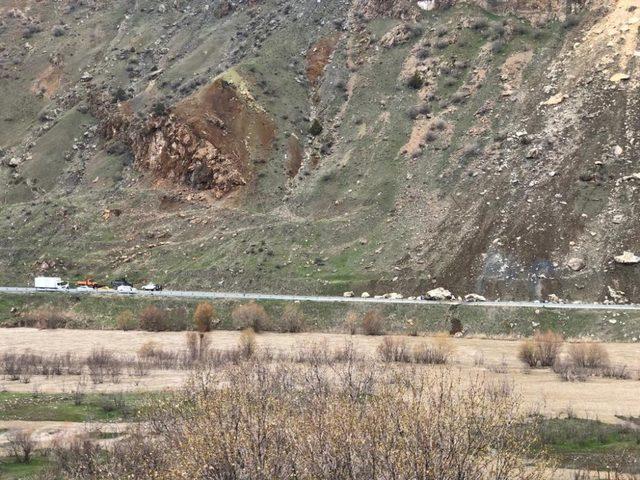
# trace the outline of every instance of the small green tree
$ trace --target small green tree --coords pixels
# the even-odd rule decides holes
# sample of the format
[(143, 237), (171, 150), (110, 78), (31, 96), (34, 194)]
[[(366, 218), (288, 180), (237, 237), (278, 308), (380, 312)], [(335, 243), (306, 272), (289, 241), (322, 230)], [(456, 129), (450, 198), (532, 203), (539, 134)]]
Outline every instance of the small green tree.
[(418, 71), (415, 71), (414, 73), (409, 79), (407, 83), (408, 86), (416, 90), (421, 89), (424, 84), (422, 77)]
[(321, 124), (317, 118), (315, 119), (314, 119), (309, 129), (309, 133), (314, 136), (317, 136), (321, 134), (323, 130), (323, 128)]

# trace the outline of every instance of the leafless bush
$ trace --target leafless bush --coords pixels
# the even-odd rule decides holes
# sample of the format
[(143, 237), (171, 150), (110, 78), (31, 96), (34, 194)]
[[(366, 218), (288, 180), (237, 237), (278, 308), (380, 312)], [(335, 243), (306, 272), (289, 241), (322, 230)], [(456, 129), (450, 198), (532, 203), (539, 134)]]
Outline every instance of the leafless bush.
[(281, 330), (290, 333), (299, 333), (305, 331), (306, 319), (299, 305), (295, 304), (287, 304), (283, 312), (281, 320)]
[(117, 315), (116, 320), (116, 328), (124, 331), (135, 330), (138, 325), (135, 317), (133, 313), (128, 310), (124, 310)]
[(35, 441), (30, 430), (16, 430), (9, 432), (7, 440), (8, 442), (8, 447), (13, 457), (20, 463), (29, 463), (31, 460), (33, 452), (35, 448)]
[(147, 362), (144, 361), (139, 358), (135, 358), (129, 366), (129, 375), (136, 377), (142, 377), (148, 375), (149, 369)]
[(626, 365), (613, 365), (611, 366), (607, 366), (600, 369), (599, 375), (606, 378), (611, 378), (616, 379), (627, 380), (632, 378), (632, 374)]
[(198, 304), (194, 313), (194, 321), (197, 332), (208, 332), (211, 330), (214, 319), (216, 313), (214, 308), (212, 304), (208, 302), (202, 302)]
[(432, 123), (431, 128), (435, 130), (442, 131), (446, 129), (447, 127), (447, 122), (441, 119), (437, 119)]
[[(136, 448), (125, 441), (112, 453), (102, 451), (101, 478), (204, 478), (249, 478), (342, 479), (363, 480), (388, 478), (436, 480), (508, 478), (514, 480), (541, 480), (549, 477), (544, 464), (535, 452), (536, 432), (509, 388), (488, 386), (482, 379), (472, 378), (468, 381), (446, 367), (430, 377), (388, 367), (386, 371), (372, 368), (367, 362), (349, 362), (328, 371), (311, 367), (283, 365), (273, 368), (251, 361), (208, 372), (197, 372), (184, 392), (167, 402), (160, 401), (149, 409), (152, 432), (135, 438)], [(96, 455), (85, 456), (82, 448), (76, 455), (93, 467)], [(142, 461), (146, 469), (143, 473), (133, 473)], [(90, 478), (86, 474), (71, 477), (79, 479)]]
[(94, 349), (86, 359), (86, 363), (89, 370), (89, 376), (94, 384), (104, 383), (105, 377), (109, 376), (113, 383), (118, 383), (121, 374), (122, 368), (120, 360), (116, 358), (112, 352), (103, 348), (98, 349)]
[(350, 310), (347, 314), (345, 318), (344, 324), (346, 328), (350, 335), (355, 335), (357, 331), (358, 326), (361, 320), (359, 315), (355, 310)]
[(588, 370), (582, 367), (577, 366), (570, 361), (557, 359), (553, 366), (553, 370), (562, 380), (570, 382), (583, 382), (587, 381), (589, 374)]
[(163, 331), (167, 330), (167, 312), (155, 306), (150, 305), (141, 312), (139, 319), (139, 325), (142, 330), (149, 331)]
[(373, 309), (366, 312), (362, 319), (362, 326), (363, 332), (367, 335), (383, 335), (385, 330), (384, 326), (385, 320), (380, 310)]
[(150, 367), (165, 369), (174, 369), (181, 368), (190, 363), (180, 352), (167, 351), (163, 349), (154, 341), (148, 341), (140, 347), (137, 353), (140, 360), (144, 362)]
[(62, 25), (54, 25), (52, 28), (51, 32), (54, 37), (59, 37), (64, 36), (65, 32), (64, 26)]
[(74, 405), (78, 406), (82, 404), (84, 400), (85, 396), (85, 384), (83, 381), (79, 381), (76, 385), (76, 387), (73, 392), (73, 395)]
[(561, 335), (550, 331), (543, 333), (537, 332), (532, 339), (527, 340), (520, 345), (519, 356), (520, 360), (531, 367), (546, 367), (553, 366), (562, 348), (564, 341)]
[(73, 320), (73, 316), (66, 312), (50, 307), (42, 307), (26, 313), (23, 319), (25, 326), (38, 328), (39, 329), (51, 329), (64, 328), (69, 322)]
[(453, 346), (449, 337), (447, 334), (442, 334), (434, 338), (433, 343), (422, 343), (414, 347), (413, 352), (413, 361), (420, 364), (431, 364), (442, 365), (447, 363), (450, 359), (453, 352)]
[(569, 356), (573, 364), (578, 367), (589, 369), (601, 369), (609, 366), (609, 356), (605, 348), (600, 343), (574, 343), (569, 346)]
[(382, 361), (387, 362), (408, 362), (412, 359), (405, 340), (399, 338), (385, 337), (379, 345), (377, 349), (378, 354)]
[(258, 304), (255, 301), (247, 304), (241, 305), (235, 308), (232, 313), (232, 318), (236, 329), (242, 330), (250, 328), (256, 333), (263, 331), (266, 327), (269, 320), (269, 317), (263, 306)]
[(82, 363), (78, 357), (70, 353), (49, 355), (49, 356), (33, 353), (28, 351), (21, 353), (7, 352), (0, 355), (0, 372), (7, 376), (12, 380), (18, 380), (23, 375), (41, 375), (48, 376), (71, 375), (80, 375), (82, 368)]
[(254, 356), (257, 347), (256, 346), (255, 332), (250, 328), (245, 328), (241, 333), (238, 342), (238, 351), (243, 358), (248, 359)]
[[(63, 437), (55, 441), (49, 451), (49, 456), (54, 466), (45, 480), (63, 478), (69, 478), (91, 480), (99, 478), (100, 465), (104, 460), (105, 451), (96, 443), (91, 440), (88, 435), (79, 435), (71, 437)], [(115, 465), (110, 468), (116, 469)]]
[(196, 332), (187, 332), (185, 337), (187, 354), (188, 358), (190, 362), (195, 362), (200, 356), (199, 348), (200, 338), (199, 334)]
[(424, 136), (424, 140), (429, 143), (431, 143), (437, 140), (438, 139), (438, 135), (437, 134), (434, 130), (430, 130), (426, 132)]

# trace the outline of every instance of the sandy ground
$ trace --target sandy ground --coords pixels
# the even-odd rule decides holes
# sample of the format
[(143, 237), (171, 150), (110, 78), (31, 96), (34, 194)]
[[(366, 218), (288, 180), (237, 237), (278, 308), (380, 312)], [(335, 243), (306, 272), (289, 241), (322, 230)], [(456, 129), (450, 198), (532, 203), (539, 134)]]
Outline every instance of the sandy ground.
[[(2, 421), (0, 424), (0, 454), (6, 455), (10, 453), (9, 446), (9, 436), (13, 430), (24, 430), (32, 432), (32, 438), (37, 444), (39, 448), (46, 448), (51, 446), (72, 436), (78, 436), (102, 433), (124, 433), (127, 429), (129, 425), (126, 423), (102, 423), (98, 422), (90, 423), (64, 422), (46, 421)], [(97, 443), (106, 444), (113, 441), (113, 439), (107, 439), (103, 440), (98, 440)]]
[[(451, 340), (454, 346), (454, 365), (469, 373), (484, 372), (490, 381), (510, 382), (530, 409), (549, 415), (561, 415), (570, 412), (577, 416), (611, 422), (619, 421), (617, 416), (640, 416), (640, 381), (593, 378), (586, 382), (564, 382), (548, 369), (524, 370), (516, 355), (520, 341), (460, 338)], [(42, 353), (60, 353), (71, 352), (82, 355), (90, 353), (92, 349), (103, 347), (120, 354), (134, 355), (140, 347), (151, 340), (167, 351), (185, 348), (185, 333), (178, 333), (66, 330), (0, 329), (0, 352), (29, 350)], [(314, 343), (326, 344), (330, 348), (340, 347), (353, 340), (356, 350), (372, 356), (383, 337), (357, 336), (312, 333), (294, 334), (265, 333), (257, 336), (258, 347), (267, 347), (275, 352), (287, 353)], [(182, 385), (187, 374), (182, 371), (155, 371), (142, 378), (124, 374), (118, 384), (107, 383), (95, 386), (88, 382), (86, 391), (116, 391), (173, 389)], [(0, 389), (12, 391), (34, 391), (51, 392), (72, 391), (78, 383), (78, 377), (33, 377), (28, 385), (0, 378)], [(640, 345), (608, 343), (607, 347), (612, 363), (627, 365), (637, 379), (640, 368)], [(211, 332), (210, 337), (211, 348), (233, 348), (237, 343), (239, 332)], [(432, 340), (426, 338), (402, 337), (410, 344)]]

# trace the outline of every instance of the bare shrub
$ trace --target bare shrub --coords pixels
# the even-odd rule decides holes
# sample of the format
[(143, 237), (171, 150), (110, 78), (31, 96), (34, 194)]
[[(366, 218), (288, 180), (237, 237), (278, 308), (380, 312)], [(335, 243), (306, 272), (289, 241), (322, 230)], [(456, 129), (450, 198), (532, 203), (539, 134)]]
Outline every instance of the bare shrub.
[(65, 34), (65, 30), (63, 25), (54, 25), (52, 28), (51, 32), (54, 37), (60, 37), (64, 35)]
[(570, 345), (568, 353), (572, 363), (577, 367), (589, 369), (597, 369), (604, 368), (609, 366), (609, 356), (605, 348), (600, 343), (575, 343)]
[(589, 372), (585, 368), (577, 366), (570, 361), (557, 359), (553, 366), (553, 371), (558, 375), (561, 380), (571, 382), (586, 382), (589, 376)]
[[(104, 462), (104, 453), (103, 449), (90, 439), (88, 435), (80, 435), (71, 437), (62, 437), (54, 442), (50, 450), (49, 455), (54, 465), (50, 477), (44, 477), (48, 480), (62, 478), (86, 479), (99, 478), (94, 474), (100, 470), (100, 464)], [(116, 463), (111, 468), (116, 469), (117, 462), (113, 462)]]
[(414, 347), (412, 354), (415, 363), (424, 364), (431, 364), (442, 365), (447, 363), (450, 359), (453, 352), (453, 346), (450, 337), (446, 334), (440, 334), (434, 338), (433, 342), (427, 343), (422, 343)]
[[(489, 387), (481, 378), (464, 379), (465, 388), (458, 388), (463, 381), (461, 375), (445, 367), (435, 376), (418, 375), (406, 370), (375, 370), (367, 363), (351, 362), (326, 371), (309, 367), (280, 365), (274, 369), (256, 362), (246, 362), (209, 374), (198, 372), (185, 390), (169, 402), (160, 401), (150, 407), (149, 416), (154, 419), (150, 433), (135, 438), (135, 449), (125, 440), (116, 453), (102, 452), (101, 478), (245, 478), (350, 479), (357, 480), (390, 478), (437, 480), (508, 478), (512, 480), (541, 480), (550, 477), (536, 449), (537, 432), (509, 387)], [(146, 470), (139, 475), (132, 471), (144, 460)], [(90, 466), (95, 459), (92, 455), (84, 459)]]
[(29, 463), (31, 460), (33, 452), (35, 448), (35, 440), (33, 439), (32, 432), (28, 430), (20, 430), (10, 431), (7, 437), (8, 444), (8, 448), (15, 460), (20, 463)]
[(604, 367), (598, 372), (601, 377), (625, 380), (631, 379), (632, 375), (627, 366), (628, 365), (614, 365)]
[(387, 362), (409, 362), (411, 358), (406, 342), (403, 339), (391, 337), (385, 337), (378, 347), (377, 352), (382, 361)]
[(245, 328), (241, 333), (238, 342), (238, 351), (243, 358), (247, 359), (251, 358), (255, 355), (256, 351), (256, 341), (255, 334), (254, 330), (250, 328)]
[(235, 308), (232, 313), (232, 318), (236, 329), (242, 330), (250, 328), (256, 333), (263, 331), (266, 327), (269, 320), (269, 317), (263, 306), (254, 302), (252, 302), (247, 304), (241, 305)]
[(198, 332), (187, 332), (185, 337), (187, 353), (188, 358), (190, 362), (194, 362), (200, 358), (200, 336)]
[(432, 123), (431, 127), (435, 130), (442, 131), (446, 129), (447, 127), (447, 123), (445, 120), (441, 119), (437, 119)]
[(357, 332), (357, 328), (361, 321), (360, 316), (355, 310), (349, 310), (345, 318), (344, 324), (346, 328), (350, 335), (355, 335)]
[(424, 139), (427, 143), (431, 143), (437, 140), (438, 139), (438, 135), (437, 134), (434, 130), (430, 130), (426, 132), (424, 136)]
[(0, 355), (0, 372), (6, 375), (12, 380), (19, 380), (22, 375), (33, 375), (56, 376), (67, 374), (68, 375), (80, 375), (82, 368), (82, 362), (74, 355), (70, 353), (62, 354), (56, 354), (47, 356), (33, 353), (28, 351), (21, 353), (8, 352)]
[(150, 305), (143, 310), (140, 314), (139, 321), (139, 325), (142, 330), (149, 331), (163, 331), (167, 330), (167, 312), (161, 309), (156, 306)]
[(89, 356), (87, 357), (86, 362), (89, 372), (89, 376), (94, 384), (104, 383), (105, 377), (108, 375), (113, 383), (118, 383), (122, 369), (121, 363), (111, 351), (102, 348), (100, 349), (93, 349)]
[(148, 341), (140, 347), (137, 353), (140, 360), (146, 363), (146, 365), (158, 368), (171, 369), (180, 368), (191, 364), (180, 353), (176, 352), (167, 351), (163, 349), (154, 341)]
[(198, 304), (194, 313), (194, 321), (197, 332), (208, 332), (211, 330), (213, 321), (216, 314), (215, 310), (212, 304), (208, 302), (202, 302)]
[(287, 304), (283, 312), (281, 322), (281, 329), (283, 332), (294, 333), (299, 333), (304, 331), (306, 323), (306, 320), (303, 312), (299, 305), (295, 304)]
[(116, 328), (120, 330), (127, 331), (134, 330), (138, 327), (138, 323), (133, 313), (129, 310), (125, 310), (120, 312), (116, 318)]
[(364, 334), (369, 335), (380, 335), (384, 334), (385, 328), (384, 329), (385, 320), (380, 310), (374, 309), (366, 312), (362, 319), (362, 327)]
[(561, 335), (552, 331), (548, 331), (544, 333), (537, 332), (532, 339), (528, 339), (521, 344), (519, 352), (519, 356), (520, 360), (531, 367), (546, 367), (553, 366), (562, 348), (564, 341)]
[(41, 307), (26, 314), (24, 318), (24, 323), (26, 326), (33, 327), (40, 329), (52, 329), (63, 328), (74, 318), (69, 313), (50, 307)]
[(142, 358), (147, 358), (155, 356), (156, 352), (160, 350), (159, 344), (151, 339), (140, 346), (137, 352), (138, 356)]

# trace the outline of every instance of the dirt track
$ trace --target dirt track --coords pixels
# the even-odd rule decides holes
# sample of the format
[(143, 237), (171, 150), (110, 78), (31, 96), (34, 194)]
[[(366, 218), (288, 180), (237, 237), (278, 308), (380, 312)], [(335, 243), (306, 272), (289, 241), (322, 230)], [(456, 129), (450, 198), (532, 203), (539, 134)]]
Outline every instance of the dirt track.
[[(451, 339), (455, 349), (453, 364), (466, 372), (485, 372), (490, 380), (512, 382), (530, 408), (552, 416), (570, 411), (578, 416), (614, 422), (617, 415), (640, 416), (640, 384), (639, 380), (591, 379), (586, 382), (564, 382), (548, 369), (525, 371), (517, 357), (519, 342), (506, 339)], [(87, 354), (93, 349), (103, 347), (121, 354), (133, 355), (146, 342), (153, 341), (166, 350), (184, 349), (185, 333), (162, 333), (107, 331), (13, 329), (0, 329), (0, 352), (29, 350), (44, 353), (62, 353), (70, 351), (79, 354)], [(330, 347), (338, 347), (353, 340), (356, 350), (372, 356), (383, 337), (353, 336), (334, 334), (284, 334), (267, 333), (256, 336), (259, 347), (267, 347), (276, 352), (290, 352), (312, 343), (325, 343)], [(121, 383), (99, 385), (95, 391), (152, 390), (180, 387), (187, 373), (180, 371), (162, 371), (140, 378), (123, 375)], [(0, 380), (2, 388), (12, 391), (70, 391), (77, 382), (77, 377), (38, 378), (32, 379), (30, 384)], [(605, 344), (613, 363), (627, 365), (636, 375), (640, 367), (640, 344)], [(238, 332), (211, 332), (211, 348), (227, 349), (237, 345)], [(404, 337), (409, 344), (429, 340), (424, 338)]]

